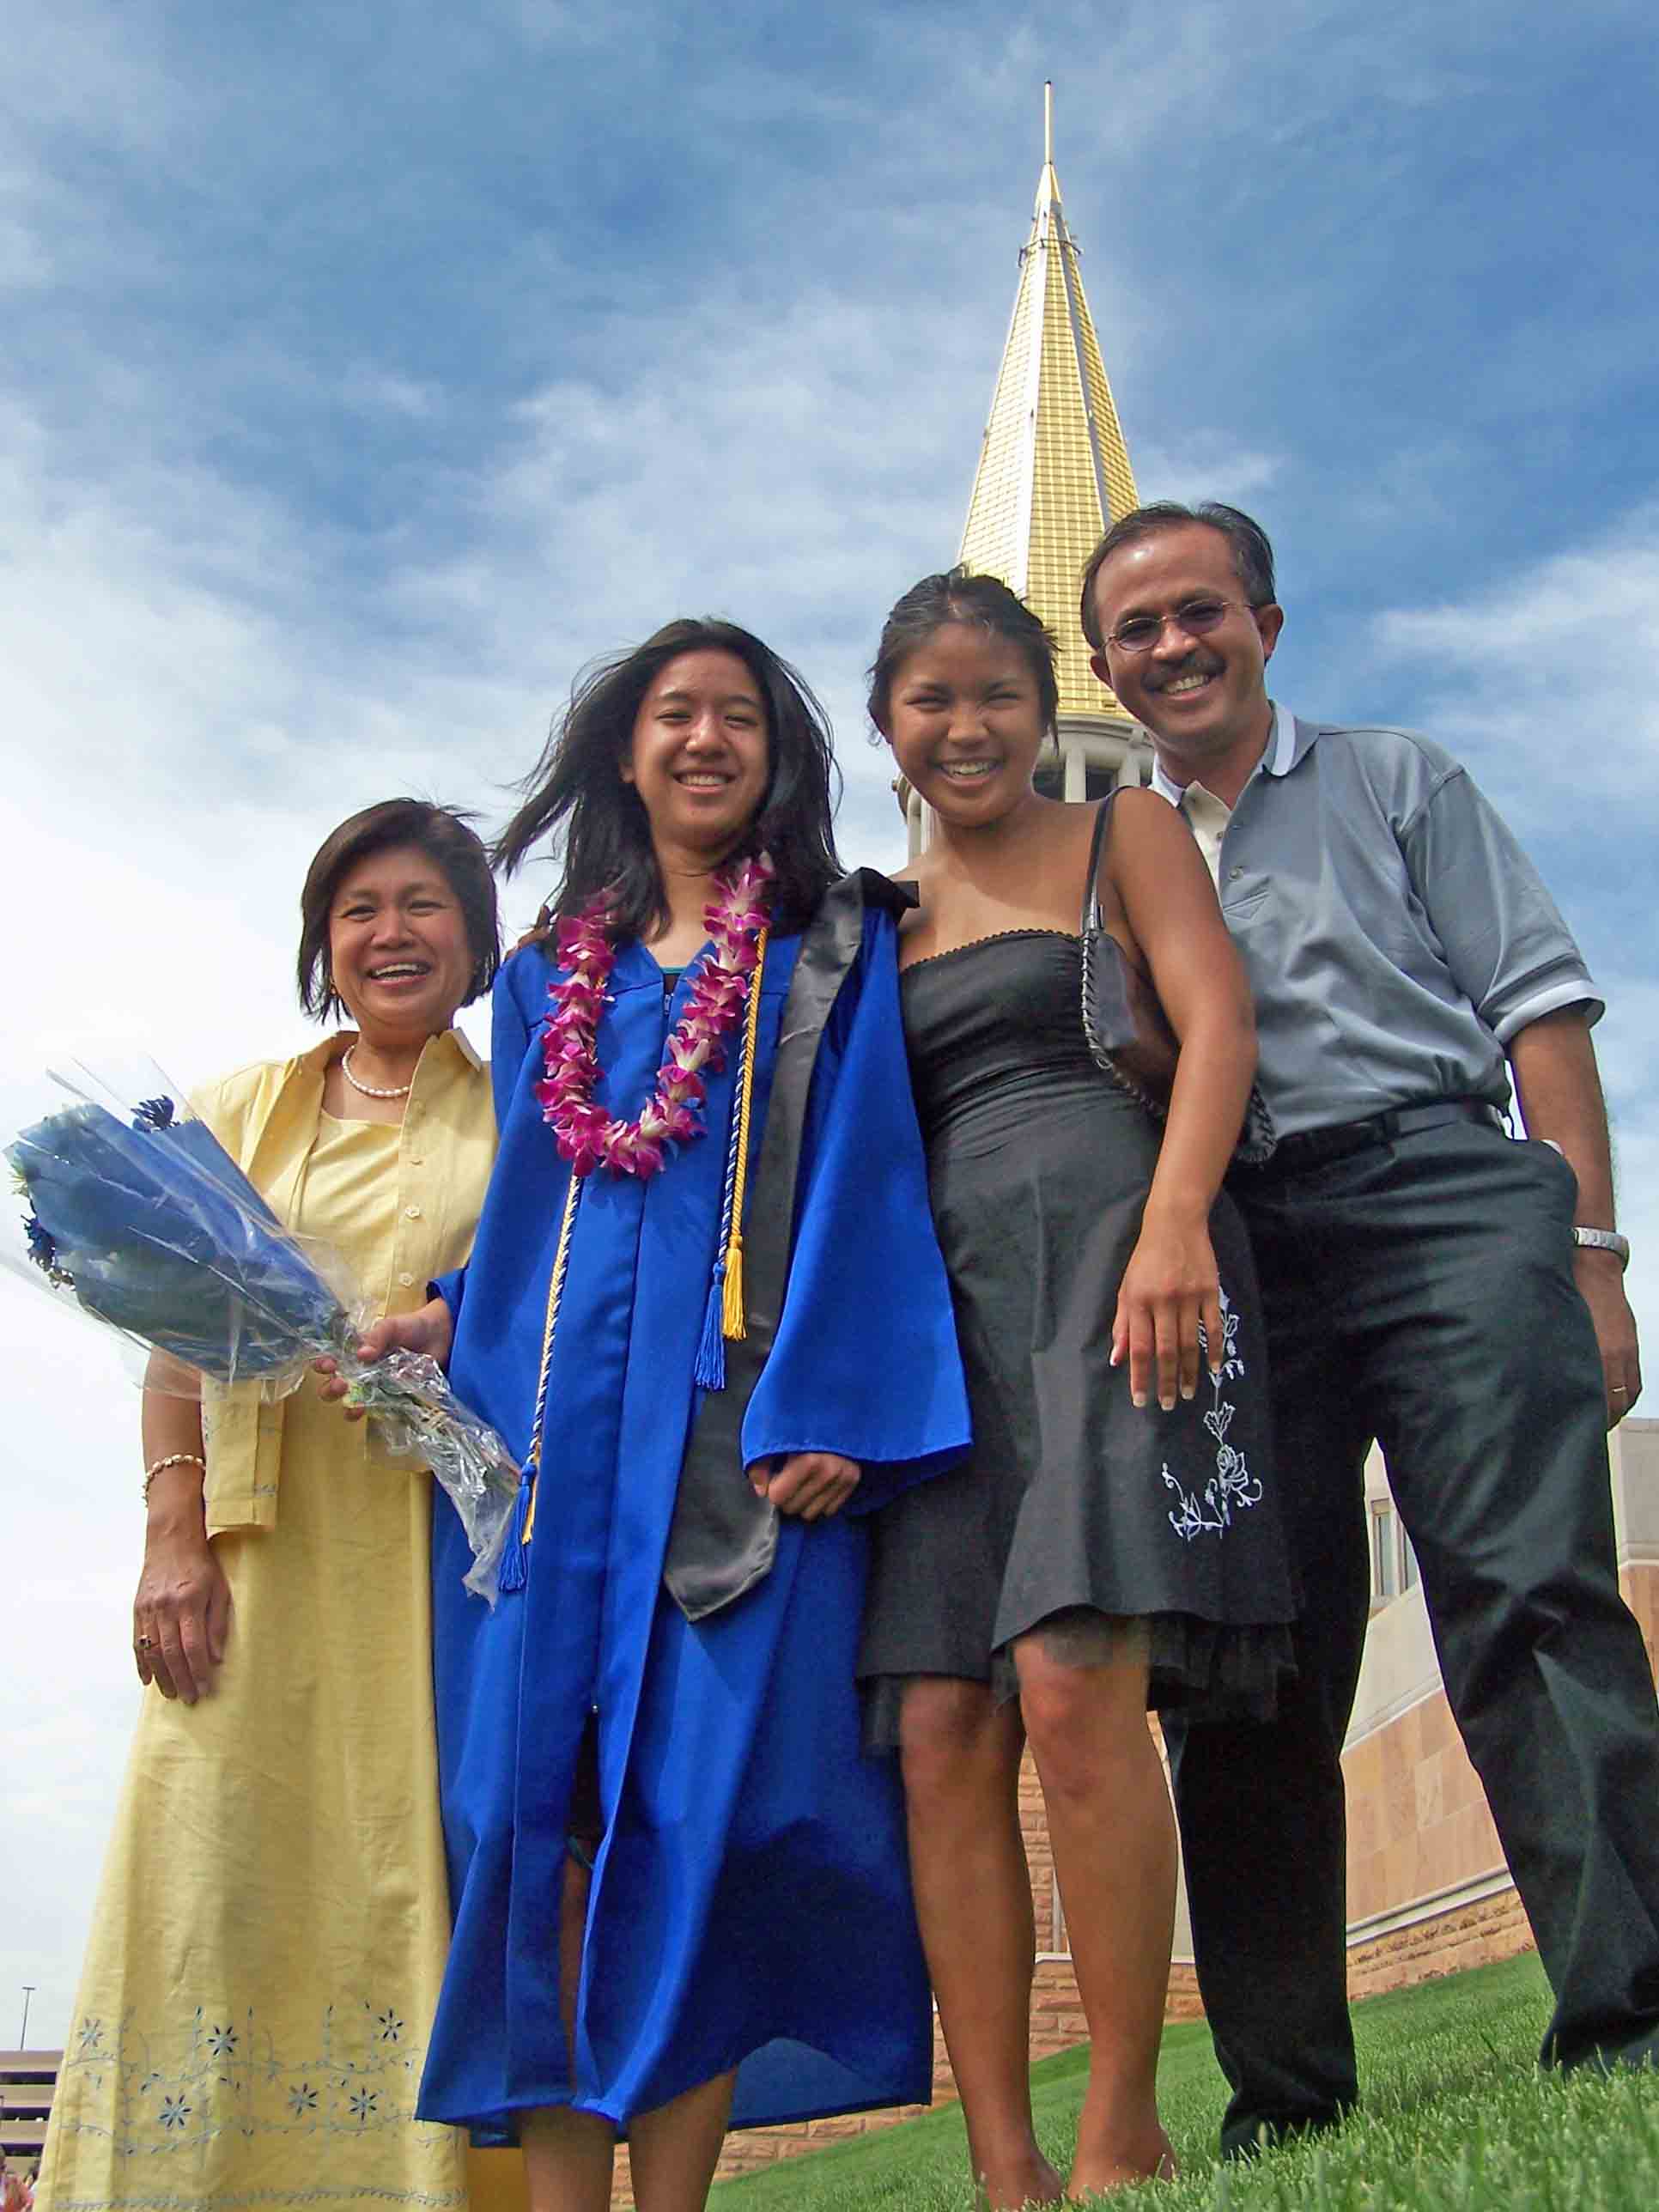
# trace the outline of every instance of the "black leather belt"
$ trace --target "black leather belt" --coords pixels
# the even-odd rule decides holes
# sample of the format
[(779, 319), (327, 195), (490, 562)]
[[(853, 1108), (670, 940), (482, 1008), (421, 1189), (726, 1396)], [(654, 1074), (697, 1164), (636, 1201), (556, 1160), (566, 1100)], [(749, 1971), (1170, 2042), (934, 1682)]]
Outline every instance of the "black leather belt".
[(1360, 1120), (1281, 1136), (1269, 1158), (1253, 1166), (1239, 1164), (1232, 1174), (1265, 1176), (1302, 1172), (1406, 1135), (1462, 1121), (1505, 1128), (1504, 1116), (1492, 1102), (1460, 1097), (1397, 1107)]

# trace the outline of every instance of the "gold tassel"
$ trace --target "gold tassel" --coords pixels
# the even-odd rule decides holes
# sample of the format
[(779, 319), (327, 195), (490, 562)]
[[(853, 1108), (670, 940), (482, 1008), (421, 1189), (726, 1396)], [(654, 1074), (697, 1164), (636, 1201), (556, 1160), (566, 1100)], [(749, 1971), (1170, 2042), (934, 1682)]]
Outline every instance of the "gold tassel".
[(726, 1250), (722, 1300), (722, 1334), (728, 1340), (742, 1340), (746, 1334), (743, 1285), (743, 1243), (741, 1232), (734, 1228)]
[(725, 1268), (722, 1299), (722, 1335), (728, 1340), (741, 1340), (746, 1334), (743, 1280), (743, 1223), (745, 1200), (751, 1106), (762, 982), (769, 930), (763, 927), (757, 940), (756, 965), (750, 977), (738, 1107), (738, 1131), (731, 1228), (724, 1257)]

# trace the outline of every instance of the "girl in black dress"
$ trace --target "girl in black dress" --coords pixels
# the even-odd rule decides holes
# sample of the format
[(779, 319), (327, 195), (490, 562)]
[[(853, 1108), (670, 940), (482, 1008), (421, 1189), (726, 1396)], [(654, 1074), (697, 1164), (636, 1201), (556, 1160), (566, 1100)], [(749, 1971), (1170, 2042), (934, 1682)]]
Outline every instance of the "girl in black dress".
[(968, 1370), (975, 1443), (966, 1468), (906, 1496), (880, 1516), (861, 1668), (872, 1735), (902, 1752), (917, 1907), (977, 2175), (993, 2208), (1058, 2201), (1063, 2190), (1032, 2135), (1027, 2057), (1035, 1930), (1016, 1795), (1022, 1747), (1029, 1739), (1042, 1784), (1093, 2056), (1066, 2194), (1073, 2198), (1174, 2169), (1154, 2094), (1173, 1927), (1177, 1848), (1165, 1779), (1145, 1716), (1150, 1705), (1267, 1713), (1288, 1656), (1292, 1596), (1267, 1455), (1265, 1382), (1248, 1243), (1219, 1184), (1241, 1126), (1255, 1060), (1250, 996), (1201, 857), (1182, 819), (1151, 791), (1115, 793), (1097, 880), (1104, 927), (1155, 988), (1182, 1047), (1165, 1125), (1093, 1063), (1082, 1027), (1078, 924), (1097, 811), (1040, 795), (1031, 777), (1057, 712), (1052, 639), (1000, 581), (958, 571), (923, 580), (891, 611), (872, 674), (869, 711), (938, 824), (915, 870), (921, 902), (899, 940), (907, 1046), (928, 1146), (931, 1192)]

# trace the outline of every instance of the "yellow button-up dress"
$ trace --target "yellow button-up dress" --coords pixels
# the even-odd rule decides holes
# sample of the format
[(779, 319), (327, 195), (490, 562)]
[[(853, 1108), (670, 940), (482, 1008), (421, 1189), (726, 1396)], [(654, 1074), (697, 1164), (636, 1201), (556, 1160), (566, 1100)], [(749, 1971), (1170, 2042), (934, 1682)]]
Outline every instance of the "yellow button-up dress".
[[(447, 2208), (468, 2203), (465, 2139), (411, 2117), (448, 1939), (448, 1904), (438, 1805), (430, 1665), (430, 1477), (385, 1458), (367, 1425), (348, 1425), (307, 1388), (271, 1406), (247, 1387), (206, 1407), (208, 1527), (233, 1593), (227, 1653), (210, 1694), (192, 1707), (144, 1692), (53, 2109), (40, 2182), (42, 2212), (367, 2203)], [(247, 1069), (198, 1098), (198, 1109), (285, 1219), (340, 1252), (374, 1311), (406, 1311), (425, 1301), (428, 1279), (466, 1258), (489, 1171), (495, 1133), (486, 1070), (454, 1033), (428, 1044), (400, 1126), (334, 1119), (321, 1110), (323, 1077), (337, 1038), (298, 1060)]]

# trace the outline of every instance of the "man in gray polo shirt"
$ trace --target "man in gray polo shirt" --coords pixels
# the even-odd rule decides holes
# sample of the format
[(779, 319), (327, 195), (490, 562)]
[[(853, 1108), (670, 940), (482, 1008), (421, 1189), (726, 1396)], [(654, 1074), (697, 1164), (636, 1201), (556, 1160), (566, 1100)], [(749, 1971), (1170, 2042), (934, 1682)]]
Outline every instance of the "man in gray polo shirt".
[[(1418, 1559), (1449, 1703), (1485, 1789), (1555, 1996), (1544, 2063), (1659, 2058), (1659, 1717), (1641, 1632), (1619, 1596), (1604, 1430), (1632, 1407), (1641, 1384), (1590, 1027), (1602, 1008), (1579, 953), (1530, 862), (1455, 760), (1413, 735), (1304, 722), (1269, 700), (1264, 672), (1282, 626), (1266, 536), (1234, 508), (1143, 507), (1109, 532), (1085, 573), (1081, 613), (1097, 672), (1155, 739), (1155, 787), (1185, 813), (1206, 857), (1256, 994), (1261, 1085), (1281, 1136), (1274, 1160), (1231, 1179), (1255, 1241), (1267, 1322), (1279, 1482), (1304, 1583), (1297, 1680), (1272, 1725), (1167, 1725), (1200, 1987), (1231, 2096), (1223, 2148), (1341, 2117), (1357, 2094), (1345, 1985), (1346, 1844), (1340, 1753), (1357, 1680), (1370, 1595), (1362, 1463), (1375, 1437)], [(1513, 1081), (1529, 1137), (1516, 1142), (1503, 1127)]]

